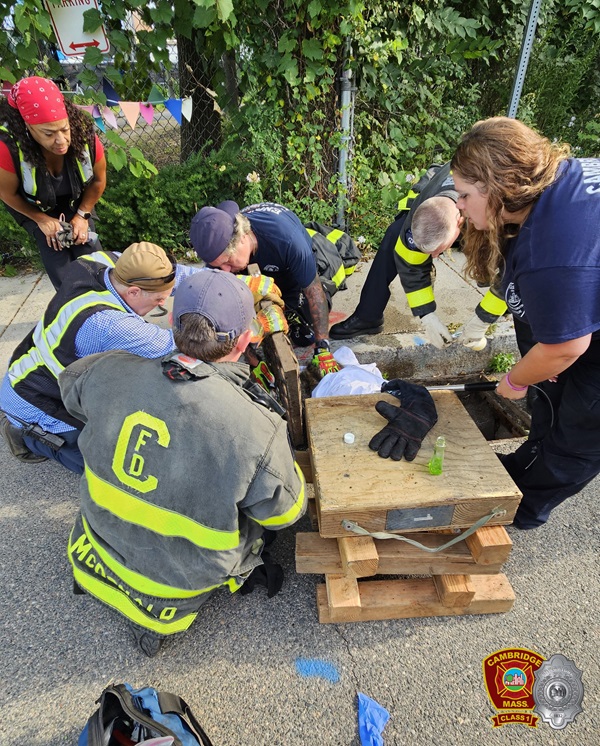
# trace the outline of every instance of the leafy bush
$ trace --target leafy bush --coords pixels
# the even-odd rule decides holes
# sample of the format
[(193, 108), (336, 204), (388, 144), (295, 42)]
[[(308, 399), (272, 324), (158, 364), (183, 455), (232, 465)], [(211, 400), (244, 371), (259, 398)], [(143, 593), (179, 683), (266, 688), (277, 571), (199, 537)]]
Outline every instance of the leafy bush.
[(192, 217), (200, 207), (209, 204), (213, 205), (225, 199), (233, 199), (242, 203), (249, 165), (240, 160), (236, 163), (222, 161), (219, 153), (197, 153), (181, 166), (167, 166), (150, 178), (138, 178), (125, 171), (119, 172), (109, 169), (107, 188), (97, 207), (100, 222), (99, 232), (105, 248), (120, 250), (133, 242), (144, 240), (155, 242), (170, 250), (189, 246), (189, 228)]
[(32, 266), (37, 269), (43, 267), (35, 243), (26, 231), (18, 225), (3, 205), (0, 209), (0, 274), (7, 276), (12, 276), (20, 269)]
[(511, 353), (498, 353), (491, 358), (488, 367), (488, 371), (496, 373), (506, 373), (510, 371), (515, 364), (515, 356)]

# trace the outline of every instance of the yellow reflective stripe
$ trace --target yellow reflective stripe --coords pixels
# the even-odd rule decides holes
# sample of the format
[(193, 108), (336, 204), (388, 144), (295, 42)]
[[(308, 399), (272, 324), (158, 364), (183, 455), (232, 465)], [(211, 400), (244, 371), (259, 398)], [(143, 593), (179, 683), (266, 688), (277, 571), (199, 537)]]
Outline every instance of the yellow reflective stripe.
[[(338, 229), (332, 229), (329, 233), (325, 235), (325, 238), (335, 245), (340, 238), (344, 236), (344, 232)], [(305, 228), (308, 234), (312, 237), (317, 234), (316, 230), (309, 228)]]
[(429, 287), (416, 291), (411, 292), (406, 294), (407, 300), (410, 308), (413, 308), (425, 305), (435, 301), (434, 296), (433, 289), (430, 285)]
[[(35, 328), (33, 336), (33, 341), (37, 352), (41, 357), (50, 372), (57, 378), (60, 373), (65, 367), (59, 362), (54, 353), (53, 346), (50, 341), (49, 336), (47, 336), (46, 331), (40, 322)], [(37, 354), (33, 353), (31, 357), (35, 360)], [(66, 330), (66, 326), (63, 326), (62, 333)], [(55, 335), (50, 334), (50, 338)]]
[(81, 179), (84, 184), (88, 182), (93, 175), (93, 166), (91, 160), (91, 154), (89, 144), (86, 144), (84, 152), (82, 156), (82, 162), (77, 158), (77, 165)]
[(358, 265), (358, 263), (349, 267), (345, 267), (344, 269), (346, 277), (347, 276), (352, 275)]
[(96, 251), (79, 257), (77, 259), (97, 262), (103, 264), (108, 267), (114, 268), (116, 263), (106, 252), (102, 251)]
[(401, 211), (409, 209), (408, 206), (408, 201), (417, 197), (417, 193), (412, 190), (410, 190), (406, 196), (399, 201), (398, 206), (398, 210)]
[(11, 385), (13, 387), (36, 369), (46, 364), (35, 347), (20, 358), (14, 361), (8, 370), (8, 374)]
[(403, 243), (401, 237), (399, 237), (395, 246), (395, 251), (403, 260), (412, 265), (418, 265), (424, 263), (430, 256), (430, 255), (420, 251), (414, 251), (407, 248)]
[(91, 290), (74, 298), (63, 306), (53, 321), (43, 330), (43, 334), (49, 345), (53, 349), (59, 345), (61, 340), (74, 318), (82, 311), (100, 304), (108, 306), (121, 311), (124, 310), (122, 305), (113, 300), (114, 297), (109, 290), (99, 292)]
[(91, 545), (94, 551), (106, 566), (110, 570), (120, 579), (130, 587), (146, 595), (164, 598), (191, 598), (216, 589), (223, 585), (228, 585), (233, 592), (242, 586), (234, 578), (230, 578), (222, 584), (213, 585), (203, 589), (188, 590), (170, 586), (153, 580), (126, 567), (108, 553), (94, 540), (92, 532), (86, 520), (81, 516), (86, 538)]
[(286, 525), (295, 521), (303, 509), (305, 498), (305, 482), (303, 474), (297, 463), (294, 462), (295, 471), (301, 482), (301, 484), (297, 499), (293, 506), (287, 511), (281, 515), (271, 517), (264, 520), (259, 520), (255, 518), (256, 522), (263, 526), (277, 526)]
[(49, 372), (57, 378), (64, 368), (56, 357), (54, 352), (73, 320), (83, 310), (101, 304), (118, 310), (123, 311), (123, 306), (114, 301), (110, 291), (99, 292), (91, 291), (76, 297), (63, 306), (56, 317), (45, 330), (41, 321), (34, 329), (33, 339), (34, 347), (10, 366), (10, 375), (13, 385), (25, 377), (36, 368), (43, 364), (48, 368)]
[(336, 244), (339, 239), (344, 235), (343, 231), (342, 231), (338, 229), (333, 229), (333, 230), (329, 232), (326, 236), (327, 239), (333, 243)]
[(120, 519), (145, 528), (163, 536), (181, 537), (202, 548), (220, 551), (232, 550), (238, 547), (240, 542), (239, 531), (222, 531), (206, 527), (192, 519), (165, 508), (161, 508), (122, 490), (97, 476), (86, 465), (85, 474), (90, 497), (98, 506), (107, 510)]
[(332, 278), (332, 280), (337, 288), (338, 288), (345, 279), (346, 275), (343, 263), (336, 272)]
[[(33, 197), (37, 194), (36, 168), (26, 161), (20, 145), (18, 141), (13, 141), (16, 146), (19, 160), (20, 176), (21, 176), (22, 186), (25, 193)], [(6, 128), (1, 127), (2, 130), (10, 134), (10, 133)]]
[(34, 198), (37, 193), (36, 167), (31, 165), (28, 161), (26, 161), (19, 143), (17, 145), (23, 190)]
[(496, 316), (501, 316), (507, 311), (507, 305), (503, 299), (499, 298), (489, 289), (483, 298), (480, 304), (482, 310)]
[(161, 621), (147, 614), (140, 605), (117, 587), (109, 584), (88, 574), (75, 565), (69, 553), (69, 558), (71, 562), (74, 578), (78, 585), (88, 593), (121, 613), (127, 618), (143, 627), (165, 635), (178, 633), (188, 629), (197, 616), (198, 612), (193, 612), (174, 621)]

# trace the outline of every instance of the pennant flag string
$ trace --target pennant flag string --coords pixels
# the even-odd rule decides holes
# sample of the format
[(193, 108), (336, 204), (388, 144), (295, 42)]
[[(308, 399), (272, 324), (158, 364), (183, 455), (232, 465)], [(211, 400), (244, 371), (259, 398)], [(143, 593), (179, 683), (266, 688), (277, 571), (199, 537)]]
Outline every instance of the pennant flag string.
[(130, 102), (120, 101), (120, 107), (124, 115), (132, 129), (136, 129), (135, 128), (140, 112), (140, 102)]
[(102, 113), (102, 116), (106, 124), (113, 129), (118, 129), (118, 124), (114, 113), (108, 106), (104, 106)]
[(178, 123), (180, 126), (182, 122), (182, 99), (170, 99), (165, 102), (165, 106)]
[(182, 101), (182, 107), (181, 111), (182, 115), (186, 118), (188, 122), (191, 121), (192, 111), (192, 98), (188, 97)]
[(147, 124), (151, 125), (153, 120), (154, 114), (154, 108), (152, 104), (146, 103), (140, 103), (140, 113), (141, 115), (147, 123)]
[[(192, 119), (193, 107), (193, 100), (191, 96), (184, 98), (165, 98), (155, 83), (152, 86), (147, 101), (123, 101), (109, 81), (103, 77), (102, 84), (102, 91), (107, 100), (104, 106), (75, 104), (77, 107), (86, 111), (91, 114), (100, 130), (106, 133), (106, 125), (112, 129), (119, 129), (119, 122), (113, 108), (119, 108), (131, 128), (135, 130), (140, 114), (146, 124), (152, 125), (155, 117), (155, 107), (162, 104), (181, 127), (184, 117), (189, 123)], [(217, 95), (212, 91), (205, 89), (214, 99)], [(76, 94), (76, 91), (65, 91), (64, 94)], [(218, 106), (214, 107), (219, 111)]]

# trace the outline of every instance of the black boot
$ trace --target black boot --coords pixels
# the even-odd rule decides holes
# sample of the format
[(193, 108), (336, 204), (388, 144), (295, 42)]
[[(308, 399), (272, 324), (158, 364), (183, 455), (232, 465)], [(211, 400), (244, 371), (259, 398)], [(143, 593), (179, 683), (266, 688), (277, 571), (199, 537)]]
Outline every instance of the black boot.
[(138, 646), (146, 656), (153, 657), (159, 652), (165, 640), (164, 636), (160, 635), (131, 622), (129, 625), (132, 631)]
[(0, 411), (0, 432), (7, 444), (13, 456), (23, 463), (40, 463), (48, 460), (48, 458), (34, 453), (27, 447), (23, 439), (23, 429), (12, 425), (4, 413)]
[(355, 312), (343, 321), (333, 325), (328, 332), (331, 339), (349, 339), (357, 336), (379, 334), (383, 329), (383, 325), (384, 321), (383, 317), (374, 321), (368, 321), (361, 319)]

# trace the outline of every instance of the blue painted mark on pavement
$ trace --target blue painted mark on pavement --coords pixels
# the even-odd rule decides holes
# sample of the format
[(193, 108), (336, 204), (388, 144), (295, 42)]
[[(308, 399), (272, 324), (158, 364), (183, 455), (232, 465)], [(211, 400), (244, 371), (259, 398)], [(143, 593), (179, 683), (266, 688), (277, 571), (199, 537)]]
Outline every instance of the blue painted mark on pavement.
[(297, 658), (296, 661), (296, 667), (297, 671), (301, 676), (308, 677), (319, 677), (335, 683), (339, 682), (340, 677), (336, 667), (332, 664), (320, 659)]
[(423, 345), (427, 344), (426, 340), (418, 336), (413, 336), (413, 340), (416, 346), (423, 346)]

